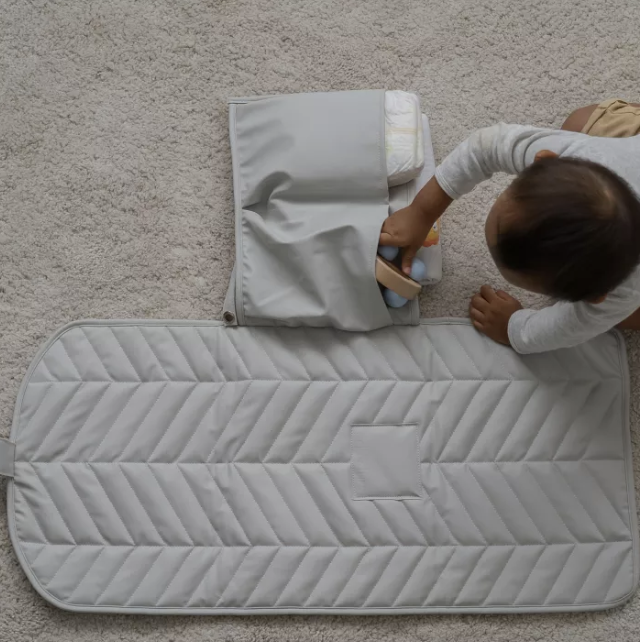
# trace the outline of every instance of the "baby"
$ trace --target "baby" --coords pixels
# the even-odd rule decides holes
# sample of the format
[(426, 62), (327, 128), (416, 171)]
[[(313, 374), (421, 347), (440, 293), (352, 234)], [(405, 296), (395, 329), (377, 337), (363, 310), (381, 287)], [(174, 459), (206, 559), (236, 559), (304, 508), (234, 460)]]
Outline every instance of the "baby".
[(516, 298), (485, 285), (470, 301), (469, 314), (475, 327), (494, 340), (511, 346), (520, 353), (540, 352), (579, 344), (614, 327), (640, 330), (640, 105), (611, 100), (574, 111), (559, 130), (500, 124), (477, 131), (448, 156), (410, 206), (391, 215), (383, 226), (379, 244), (403, 247), (403, 270), (408, 271), (411, 261), (436, 220), (445, 212), (449, 204), (498, 171), (518, 175), (498, 198), (486, 218), (485, 235), (492, 256), (504, 278), (516, 286), (559, 299), (555, 304), (540, 311), (525, 310)]

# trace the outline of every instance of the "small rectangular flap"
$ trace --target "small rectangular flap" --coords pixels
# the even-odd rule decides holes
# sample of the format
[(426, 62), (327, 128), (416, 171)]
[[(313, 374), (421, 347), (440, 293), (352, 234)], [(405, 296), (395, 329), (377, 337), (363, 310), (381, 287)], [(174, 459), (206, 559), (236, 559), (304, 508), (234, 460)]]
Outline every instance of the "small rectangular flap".
[(6, 439), (0, 438), (0, 475), (10, 477), (14, 477), (15, 444)]

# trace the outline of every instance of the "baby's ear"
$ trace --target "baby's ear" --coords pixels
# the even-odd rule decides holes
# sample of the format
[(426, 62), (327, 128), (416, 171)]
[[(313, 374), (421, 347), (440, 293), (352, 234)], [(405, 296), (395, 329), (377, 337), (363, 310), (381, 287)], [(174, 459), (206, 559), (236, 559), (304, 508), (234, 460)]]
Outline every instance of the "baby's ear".
[(534, 162), (536, 162), (542, 159), (547, 158), (557, 158), (558, 154), (550, 150), (542, 150), (537, 153), (536, 154), (534, 158)]

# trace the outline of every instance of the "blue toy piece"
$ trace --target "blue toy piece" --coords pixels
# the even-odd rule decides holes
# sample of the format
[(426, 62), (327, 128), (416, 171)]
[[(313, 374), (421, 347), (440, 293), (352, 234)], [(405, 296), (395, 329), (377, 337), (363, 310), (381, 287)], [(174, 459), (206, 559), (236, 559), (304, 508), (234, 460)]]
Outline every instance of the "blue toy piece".
[(392, 262), (396, 258), (398, 254), (399, 248), (391, 246), (378, 246), (378, 254), (387, 260)]
[(426, 267), (423, 261), (417, 258), (413, 258), (410, 277), (417, 281), (421, 281), (425, 278), (426, 274)]
[(409, 300), (399, 295), (395, 292), (389, 289), (385, 289), (383, 293), (383, 297), (386, 303), (390, 307), (395, 308), (399, 308), (405, 305)]

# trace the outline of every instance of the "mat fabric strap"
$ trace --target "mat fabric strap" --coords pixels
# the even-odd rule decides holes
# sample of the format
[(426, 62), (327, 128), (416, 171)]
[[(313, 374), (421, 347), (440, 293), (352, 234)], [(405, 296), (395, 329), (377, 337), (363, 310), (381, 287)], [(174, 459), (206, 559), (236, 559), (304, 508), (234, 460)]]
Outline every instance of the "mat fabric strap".
[(14, 475), (15, 444), (5, 439), (0, 438), (0, 476), (13, 477)]

